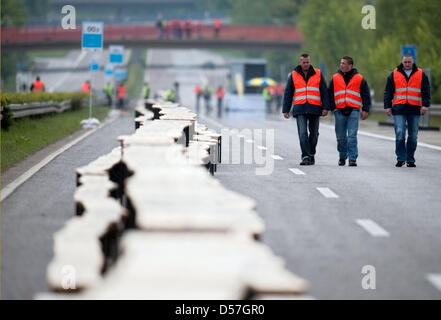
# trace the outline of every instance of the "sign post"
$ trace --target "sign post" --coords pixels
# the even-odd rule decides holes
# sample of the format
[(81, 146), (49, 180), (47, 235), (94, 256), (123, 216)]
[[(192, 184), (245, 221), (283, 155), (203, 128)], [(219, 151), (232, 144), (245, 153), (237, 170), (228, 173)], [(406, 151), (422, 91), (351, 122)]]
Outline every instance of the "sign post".
[(110, 45), (109, 48), (109, 62), (113, 64), (121, 64), (123, 63), (124, 47), (125, 46), (114, 45)]
[[(95, 52), (101, 52), (103, 49), (103, 34), (104, 24), (101, 22), (82, 22), (82, 51)], [(99, 120), (92, 118), (92, 99), (93, 77), (93, 72), (99, 70), (99, 65), (97, 57), (93, 57), (90, 62), (89, 67), (91, 78), (90, 82), (89, 103), (89, 120), (83, 120), (82, 124), (84, 128), (96, 128), (99, 124)]]

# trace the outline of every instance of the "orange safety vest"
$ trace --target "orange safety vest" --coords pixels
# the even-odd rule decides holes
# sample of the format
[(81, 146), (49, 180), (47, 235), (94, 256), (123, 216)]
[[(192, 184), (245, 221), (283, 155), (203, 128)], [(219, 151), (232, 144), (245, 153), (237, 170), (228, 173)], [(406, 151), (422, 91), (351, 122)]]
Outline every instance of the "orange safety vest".
[(337, 109), (345, 108), (346, 106), (359, 109), (362, 107), (362, 101), (360, 92), (360, 88), (363, 77), (358, 73), (353, 76), (347, 86), (344, 79), (344, 78), (339, 72), (333, 75), (334, 95), (335, 104)]
[(223, 89), (218, 89), (216, 92), (217, 98), (219, 99), (223, 99), (225, 94), (225, 90)]
[(407, 82), (405, 77), (402, 73), (395, 69), (393, 73), (393, 77), (395, 86), (395, 91), (393, 99), (393, 105), (408, 104), (422, 107), (422, 95), (421, 91), (422, 77), (423, 72), (422, 69), (418, 68), (418, 71), (410, 75), (409, 82)]
[(307, 102), (313, 105), (322, 106), (321, 99), (320, 91), (321, 71), (318, 69), (314, 68), (315, 74), (309, 78), (307, 84), (302, 76), (294, 70), (291, 74), (295, 90), (293, 97), (293, 102), (294, 106), (297, 105), (304, 104)]
[(33, 92), (43, 92), (44, 88), (44, 83), (41, 81), (34, 81), (33, 84)]
[(89, 85), (86, 81), (84, 84), (83, 82), (81, 89), (83, 93), (88, 93), (86, 94), (90, 93), (90, 83)]
[(199, 95), (201, 94), (201, 88), (198, 86), (196, 86), (195, 89), (194, 88), (196, 94)]
[(121, 86), (119, 87), (118, 88), (118, 93), (117, 91), (118, 99), (124, 99), (125, 97), (125, 87)]

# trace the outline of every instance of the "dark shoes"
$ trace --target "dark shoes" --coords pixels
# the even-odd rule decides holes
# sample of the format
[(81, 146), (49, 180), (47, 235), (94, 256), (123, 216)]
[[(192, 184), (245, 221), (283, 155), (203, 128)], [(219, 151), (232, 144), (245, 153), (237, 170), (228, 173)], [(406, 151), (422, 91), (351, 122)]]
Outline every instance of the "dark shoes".
[(353, 167), (357, 166), (357, 162), (354, 160), (350, 160), (349, 162), (349, 166), (355, 166)]
[(338, 164), (340, 166), (345, 166), (346, 162), (346, 158), (340, 158)]
[(313, 165), (315, 164), (315, 160), (314, 157), (307, 157), (303, 158), (300, 164), (301, 165)]
[[(394, 166), (398, 167), (402, 167), (405, 163), (405, 161), (397, 161), (396, 165)], [(416, 167), (416, 164), (413, 162), (407, 162), (407, 167)]]
[(405, 163), (405, 161), (397, 161), (396, 165), (394, 166), (398, 167), (402, 167)]

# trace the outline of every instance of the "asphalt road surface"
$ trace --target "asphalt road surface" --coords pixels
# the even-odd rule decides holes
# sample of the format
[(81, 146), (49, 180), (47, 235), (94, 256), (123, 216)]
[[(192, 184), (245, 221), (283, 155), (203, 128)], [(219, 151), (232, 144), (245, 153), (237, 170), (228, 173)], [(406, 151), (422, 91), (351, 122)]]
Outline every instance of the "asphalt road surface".
[[(266, 229), (262, 240), (285, 260), (289, 269), (310, 282), (311, 288), (308, 294), (319, 299), (441, 299), (438, 276), (441, 272), (441, 198), (439, 194), (441, 185), (440, 150), (419, 146), (416, 154), (417, 168), (395, 168), (394, 141), (366, 135), (359, 135), (359, 152), (358, 167), (339, 167), (334, 130), (329, 119), (322, 120), (315, 166), (299, 167), (300, 153), (295, 120), (286, 120), (277, 114), (266, 115), (263, 100), (257, 95), (240, 98), (229, 94), (225, 102), (233, 111), (217, 116), (215, 99), (212, 99), (212, 112), (207, 113), (202, 102), (200, 121), (219, 131), (223, 128), (240, 130), (239, 135), (261, 131), (268, 139), (260, 140), (258, 136), (244, 137), (240, 148), (233, 144), (230, 154), (256, 148), (263, 153), (267, 165), (273, 163), (275, 167), (264, 175), (256, 175), (256, 169), (265, 166), (254, 162), (234, 164), (224, 158), (215, 176), (228, 188), (254, 198), (258, 204), (258, 213), (265, 219)], [(128, 117), (120, 119), (97, 132), (59, 156), (18, 189), (2, 203), (2, 278), (3, 298), (15, 299), (30, 298), (37, 292), (46, 291), (45, 268), (51, 257), (52, 236), (73, 213), (74, 168), (87, 163), (116, 146), (116, 135), (133, 132), (133, 120)], [(220, 56), (206, 51), (192, 50), (148, 50), (147, 64), (169, 64), (175, 67), (147, 70), (145, 79), (150, 81), (153, 91), (171, 88), (176, 79), (180, 84), (179, 98), (186, 107), (195, 108), (194, 86), (208, 83), (215, 87), (227, 84), (227, 69), (196, 69), (176, 68), (176, 65), (199, 64), (209, 61), (220, 64), (226, 61)]]

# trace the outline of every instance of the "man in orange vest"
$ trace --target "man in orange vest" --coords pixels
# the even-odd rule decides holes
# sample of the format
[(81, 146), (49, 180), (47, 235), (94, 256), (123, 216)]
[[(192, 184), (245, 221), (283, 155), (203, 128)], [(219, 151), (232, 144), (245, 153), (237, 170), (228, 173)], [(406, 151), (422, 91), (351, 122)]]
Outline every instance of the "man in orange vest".
[[(397, 158), (396, 167), (402, 167), (406, 161), (408, 167), (416, 167), (414, 155), (416, 150), (420, 116), (426, 113), (430, 104), (431, 97), (430, 94), (430, 84), (427, 76), (414, 62), (412, 55), (407, 54), (402, 57), (402, 62), (389, 76), (387, 80), (384, 96), (384, 107), (388, 116), (393, 115), (396, 139), (396, 146), (395, 151)], [(406, 122), (408, 130), (408, 137), (406, 143)]]
[(31, 88), (30, 87), (31, 92), (44, 92), (45, 90), (45, 86), (43, 82), (41, 81), (39, 76), (37, 76), (35, 81), (32, 83)]
[(290, 73), (285, 87), (283, 108), (282, 112), (285, 118), (289, 120), (291, 108), (293, 115), (296, 119), (298, 132), (302, 154), (302, 160), (300, 165), (315, 165), (315, 160), (316, 146), (318, 141), (320, 116), (326, 116), (329, 109), (329, 99), (325, 80), (320, 70), (315, 68), (311, 64), (309, 54), (302, 54), (300, 58), (300, 64)]
[(329, 92), (330, 108), (334, 111), (335, 121), (335, 131), (337, 139), (337, 149), (339, 153), (339, 159), (338, 166), (345, 166), (346, 160), (349, 156), (349, 166), (357, 166), (358, 148), (358, 143), (357, 138), (360, 110), (362, 114), (362, 120), (367, 119), (371, 104), (370, 90), (366, 81), (363, 77), (353, 66), (354, 63), (352, 58), (348, 56), (344, 56), (340, 62), (340, 69), (331, 79), (328, 92)]
[(220, 30), (221, 26), (221, 22), (220, 19), (216, 18), (214, 21), (213, 26), (214, 24), (214, 37), (217, 38), (219, 37)]
[(126, 90), (124, 84), (125, 83), (121, 83), (118, 88), (117, 90), (118, 108), (122, 111), (124, 108), (124, 102)]
[(81, 90), (83, 93), (90, 94), (91, 87), (90, 83), (91, 82), (87, 80), (87, 81), (84, 82), (81, 87)]
[(220, 85), (216, 91), (216, 95), (218, 100), (217, 107), (217, 115), (219, 119), (222, 115), (222, 103), (225, 95), (225, 91), (223, 87), (221, 86)]

